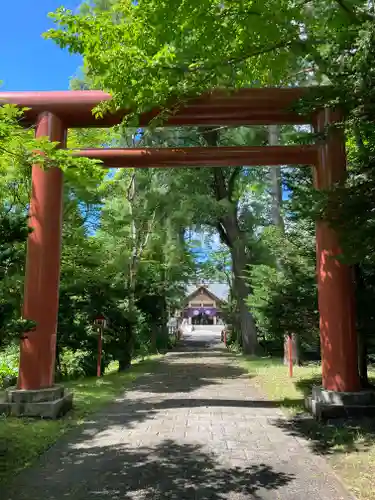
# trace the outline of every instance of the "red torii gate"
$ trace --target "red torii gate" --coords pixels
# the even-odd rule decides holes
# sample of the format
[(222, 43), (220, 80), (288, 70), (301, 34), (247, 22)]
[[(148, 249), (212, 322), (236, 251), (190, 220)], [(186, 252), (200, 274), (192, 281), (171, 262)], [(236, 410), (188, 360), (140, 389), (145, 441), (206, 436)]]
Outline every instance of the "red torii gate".
[[(32, 169), (32, 190), (30, 208), (30, 224), (34, 229), (28, 239), (24, 302), (24, 318), (36, 321), (36, 330), (27, 333), (21, 344), (21, 351), (18, 388), (26, 391), (52, 387), (54, 380), (60, 266), (63, 174), (57, 167), (45, 171), (36, 165)], [(345, 177), (346, 167), (345, 144), (342, 132), (330, 129), (325, 141), (314, 145), (302, 146), (229, 147), (142, 149), (87, 149), (73, 151), (74, 155), (103, 160), (105, 167), (155, 167), (198, 166), (284, 165), (288, 164), (311, 165), (314, 169), (315, 188), (328, 189)], [(354, 392), (360, 389), (357, 362), (357, 337), (355, 327), (354, 292), (351, 269), (332, 257), (340, 253), (337, 235), (325, 222), (319, 221), (316, 228), (317, 268), (323, 384), (324, 389), (341, 392)], [(290, 110), (291, 105), (305, 94), (306, 88), (266, 88), (261, 89), (242, 89), (233, 93), (214, 92), (189, 101), (166, 119), (163, 126), (204, 125), (224, 126), (287, 124), (312, 124), (319, 133), (340, 118), (333, 109), (321, 109), (306, 117)], [(62, 91), (58, 92), (0, 92), (0, 103), (12, 103), (29, 109), (25, 114), (25, 125), (35, 125), (37, 137), (45, 136), (65, 147), (67, 128), (88, 127), (109, 127), (120, 123), (126, 114), (126, 110), (95, 119), (91, 111), (99, 102), (110, 99), (110, 95), (99, 91)], [(161, 112), (160, 108), (140, 116), (140, 126), (145, 126)]]

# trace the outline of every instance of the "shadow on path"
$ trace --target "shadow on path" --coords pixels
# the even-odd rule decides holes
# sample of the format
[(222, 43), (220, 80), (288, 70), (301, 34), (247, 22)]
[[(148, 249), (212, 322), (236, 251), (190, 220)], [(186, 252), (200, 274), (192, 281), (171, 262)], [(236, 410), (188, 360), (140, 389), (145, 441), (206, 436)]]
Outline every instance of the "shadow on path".
[[(314, 452), (325, 455), (329, 455), (364, 450), (374, 446), (375, 440), (375, 419), (368, 418), (358, 419), (336, 419), (325, 422), (317, 421), (308, 412), (303, 412), (295, 417), (286, 420), (280, 419), (274, 421), (274, 424), (292, 436), (307, 438), (310, 449)], [(296, 387), (303, 393), (303, 397), (299, 400), (286, 400), (280, 403), (285, 407), (294, 407), (299, 406), (303, 409), (303, 401), (305, 397), (311, 394), (313, 385), (321, 385), (321, 376), (313, 376), (295, 382)]]
[(163, 393), (190, 393), (205, 386), (221, 384), (226, 380), (239, 378), (243, 376), (248, 378), (249, 376), (246, 371), (239, 367), (228, 364), (221, 363), (216, 365), (214, 363), (210, 364), (190, 364), (173, 361), (172, 355), (156, 364), (153, 372), (139, 378), (135, 381), (136, 390), (154, 394)]
[(316, 421), (312, 416), (306, 413), (289, 419), (278, 419), (272, 423), (292, 436), (298, 437), (302, 437), (308, 440), (309, 448), (315, 453), (326, 455), (330, 455), (358, 451), (362, 451), (374, 446), (375, 440), (375, 419), (347, 420), (348, 419), (330, 421), (325, 423)]
[[(259, 399), (255, 400), (206, 399), (196, 398), (187, 398), (185, 399), (165, 399), (153, 402), (146, 400), (126, 401), (126, 407), (123, 402), (115, 403), (106, 408), (105, 413), (100, 413), (83, 423), (80, 431), (85, 435), (93, 435), (104, 430), (109, 427), (118, 427), (119, 431), (124, 426), (129, 429), (136, 427), (138, 423), (154, 419), (161, 413), (171, 410), (199, 408), (212, 409), (211, 413), (222, 411), (226, 408), (248, 408), (249, 410), (258, 408), (271, 409), (279, 408), (284, 401), (271, 401)], [(283, 420), (276, 420), (276, 425), (282, 426)], [(289, 421), (285, 421), (284, 425), (286, 428)]]
[[(47, 464), (43, 470), (43, 475), (33, 476), (30, 469), (27, 491), (14, 492), (14, 496), (5, 496), (4, 500), (37, 500), (43, 491), (43, 498), (50, 500), (61, 500), (68, 498), (75, 500), (93, 499), (104, 500), (144, 499), (161, 500), (221, 500), (225, 498), (265, 498), (260, 492), (275, 491), (294, 479), (294, 475), (276, 471), (269, 465), (262, 463), (245, 467), (226, 466), (218, 462), (214, 455), (207, 453), (200, 445), (190, 444), (180, 444), (172, 440), (166, 440), (154, 446), (141, 446), (137, 449), (118, 445), (92, 446), (80, 450), (79, 443), (71, 448), (67, 454), (61, 456), (59, 470), (50, 469)], [(266, 498), (278, 498), (275, 492)]]
[(16, 478), (8, 491), (1, 494), (1, 500), (237, 500), (253, 499), (272, 500), (278, 498), (298, 499), (307, 492), (307, 498), (316, 493), (316, 498), (343, 499), (335, 486), (328, 496), (319, 496), (326, 488), (321, 476), (322, 472), (295, 442), (288, 452), (290, 439), (272, 425), (274, 421), (288, 432), (295, 432), (276, 410), (284, 402), (264, 400), (248, 383), (249, 373), (231, 361), (235, 358), (220, 347), (216, 348), (217, 340), (203, 337), (186, 341), (164, 359), (150, 365), (150, 372), (136, 379), (123, 396), (65, 436), (41, 458), (40, 462)]

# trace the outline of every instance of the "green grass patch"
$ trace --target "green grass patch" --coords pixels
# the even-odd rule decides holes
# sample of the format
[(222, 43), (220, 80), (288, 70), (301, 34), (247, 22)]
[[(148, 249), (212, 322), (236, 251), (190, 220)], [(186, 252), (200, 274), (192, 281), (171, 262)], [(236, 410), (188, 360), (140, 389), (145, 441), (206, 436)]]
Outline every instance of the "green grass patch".
[(9, 417), (0, 417), (0, 487), (16, 474), (26, 467), (30, 466), (39, 456), (51, 446), (67, 431), (83, 422), (86, 416), (97, 411), (110, 402), (124, 391), (138, 376), (152, 372), (161, 356), (153, 356), (144, 360), (135, 361), (129, 371), (120, 374), (114, 372), (115, 366), (111, 366), (109, 371), (103, 378), (87, 378), (63, 383), (66, 387), (74, 393), (74, 409), (62, 419), (53, 421), (49, 420), (21, 419)]
[(268, 358), (251, 358), (247, 357), (240, 361), (250, 374), (255, 376), (254, 381), (267, 395), (271, 399), (279, 402), (280, 406), (287, 410), (289, 414), (294, 415), (304, 412), (304, 397), (311, 393), (311, 389), (313, 385), (319, 385), (321, 382), (321, 369), (319, 364), (313, 364), (301, 367), (294, 367), (292, 380), (289, 376), (288, 367), (284, 365), (280, 359)]
[[(251, 384), (255, 384), (269, 399), (275, 401), (275, 405), (283, 409), (290, 418), (277, 424), (292, 435), (301, 436), (308, 439), (311, 449), (315, 452), (325, 455), (334, 469), (359, 500), (375, 500), (375, 490), (372, 485), (375, 474), (375, 419), (364, 419), (360, 421), (333, 421), (326, 423), (318, 422), (306, 413), (304, 407), (304, 398), (311, 393), (312, 386), (321, 384), (321, 368), (317, 363), (301, 367), (294, 367), (293, 379), (289, 377), (288, 368), (279, 359), (263, 358), (241, 358), (240, 364), (252, 375)], [(370, 370), (370, 377), (375, 384), (375, 370)]]

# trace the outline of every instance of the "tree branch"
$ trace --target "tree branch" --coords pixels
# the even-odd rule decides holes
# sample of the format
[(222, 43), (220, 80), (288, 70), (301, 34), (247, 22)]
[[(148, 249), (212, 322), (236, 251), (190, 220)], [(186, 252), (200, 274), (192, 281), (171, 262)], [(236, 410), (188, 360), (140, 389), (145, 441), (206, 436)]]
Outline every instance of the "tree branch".
[(234, 192), (235, 186), (236, 181), (242, 170), (242, 167), (235, 167), (229, 179), (228, 184), (228, 197), (230, 202), (233, 202), (232, 196)]
[(135, 195), (135, 172), (134, 172), (131, 177), (127, 190), (126, 195), (126, 197), (129, 202), (129, 203), (133, 202)]
[(345, 11), (351, 18), (357, 20), (355, 21), (359, 21), (354, 11), (347, 6), (344, 1), (345, 0), (334, 0), (341, 10)]
[(224, 245), (225, 244), (228, 248), (231, 248), (232, 246), (231, 241), (230, 241), (228, 236), (223, 225), (221, 221), (220, 220), (216, 226), (216, 227), (218, 231), (220, 239)]
[(213, 186), (216, 199), (218, 201), (228, 198), (228, 191), (226, 186), (225, 179), (223, 173), (222, 167), (214, 167), (213, 166), (212, 171), (214, 175), (214, 181)]
[[(369, 20), (374, 21), (375, 16), (372, 13), (368, 12), (360, 11), (358, 15), (355, 10), (350, 8), (344, 1), (345, 0), (334, 0), (341, 10), (343, 10), (352, 20), (354, 23), (359, 24), (365, 19)], [(371, 5), (369, 5), (369, 8), (371, 8)]]
[[(214, 193), (217, 201), (228, 198), (228, 193), (223, 172), (221, 167), (215, 167), (211, 169), (214, 177), (213, 188)], [(219, 142), (219, 133), (220, 129), (213, 127), (202, 127), (199, 131), (202, 136), (205, 140), (208, 146), (214, 147), (218, 146)]]
[[(243, 53), (239, 56), (234, 56), (224, 61), (217, 61), (207, 64), (196, 62), (194, 64), (194, 61), (188, 65), (172, 66), (161, 66), (161, 69), (169, 71), (173, 70), (175, 71), (179, 71), (183, 73), (192, 73), (200, 71), (206, 71), (219, 68), (221, 66), (226, 66), (231, 65), (235, 63), (243, 62), (250, 58), (265, 55), (276, 50), (284, 49), (289, 48), (295, 44), (301, 45), (301, 41), (296, 42), (295, 40), (291, 41), (288, 41), (283, 41), (268, 47), (263, 47), (248, 53)], [(196, 66), (192, 65), (196, 64)]]

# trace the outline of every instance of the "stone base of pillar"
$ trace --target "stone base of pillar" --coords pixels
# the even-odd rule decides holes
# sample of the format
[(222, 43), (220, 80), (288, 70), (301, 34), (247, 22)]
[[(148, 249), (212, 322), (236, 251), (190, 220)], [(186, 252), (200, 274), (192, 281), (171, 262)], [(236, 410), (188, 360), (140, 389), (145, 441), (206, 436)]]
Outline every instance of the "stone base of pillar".
[(322, 387), (313, 387), (311, 396), (305, 399), (305, 406), (317, 419), (322, 420), (341, 418), (375, 417), (375, 391), (366, 390), (358, 392), (337, 392), (323, 389)]
[(68, 411), (72, 409), (73, 403), (73, 394), (65, 390), (63, 386), (56, 385), (50, 388), (35, 390), (19, 390), (14, 388), (10, 388), (6, 391), (5, 400), (0, 403), (0, 413), (4, 413), (12, 416), (21, 417), (35, 417), (52, 419), (56, 419), (65, 415)]

